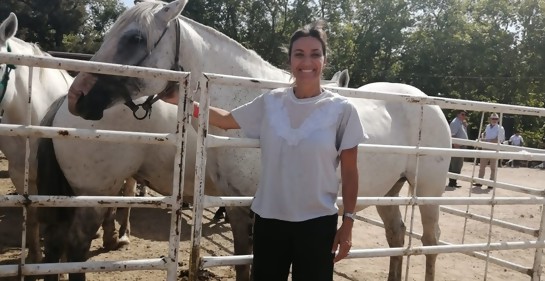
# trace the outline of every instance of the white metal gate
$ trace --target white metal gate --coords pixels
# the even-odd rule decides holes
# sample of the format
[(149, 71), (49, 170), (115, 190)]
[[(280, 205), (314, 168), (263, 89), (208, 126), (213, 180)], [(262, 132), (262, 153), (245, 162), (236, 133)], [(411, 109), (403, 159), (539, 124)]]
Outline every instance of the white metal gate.
[[(449, 173), (449, 177), (525, 193), (540, 197), (496, 197), (494, 191), (491, 198), (472, 198), (424, 197), (372, 198), (358, 198), (358, 205), (402, 205), (411, 206), (411, 215), (408, 246), (403, 248), (363, 249), (352, 250), (347, 258), (359, 258), (397, 256), (405, 255), (409, 260), (406, 266), (405, 281), (409, 275), (410, 255), (416, 255), (461, 252), (486, 261), (486, 268), (489, 262), (523, 273), (530, 275), (532, 280), (540, 280), (541, 272), (542, 249), (545, 245), (543, 229), (545, 222), (543, 214), (539, 230), (499, 220), (493, 218), (495, 205), (535, 204), (541, 205), (545, 208), (545, 191), (526, 187), (474, 178)], [(200, 98), (201, 110), (199, 114), (199, 137), (197, 155), (204, 157), (198, 165), (194, 194), (195, 195), (192, 237), (192, 255), (190, 261), (190, 280), (197, 280), (196, 269), (216, 266), (250, 264), (252, 259), (252, 255), (215, 257), (210, 256), (200, 257), (199, 249), (202, 232), (202, 217), (204, 208), (224, 206), (250, 206), (252, 197), (216, 197), (204, 196), (204, 184), (206, 148), (223, 146), (236, 147), (259, 147), (258, 140), (227, 138), (208, 134), (207, 115), (210, 98), (208, 91), (209, 85), (214, 84), (233, 85), (265, 89), (290, 86), (290, 84), (249, 78), (227, 76), (216, 74), (207, 74), (200, 80), (201, 100)], [(442, 245), (417, 247), (412, 246), (411, 237), (421, 238), (421, 234), (412, 231), (415, 206), (423, 204), (456, 205), (490, 205), (492, 216), (486, 217), (451, 208), (441, 207), (442, 211), (455, 215), (473, 219), (489, 224), (488, 243), (458, 245), (440, 241)], [(543, 161), (545, 157), (545, 150), (521, 148), (496, 144), (457, 140), (452, 141), (456, 143), (491, 149), (491, 151), (479, 151), (464, 149), (450, 149), (415, 146), (417, 147), (360, 144), (359, 150), (387, 153), (426, 155), (438, 155), (464, 157), (479, 157), (498, 159), (506, 158)], [(459, 109), (500, 112), (501, 116), (505, 113), (540, 116), (545, 116), (545, 109), (442, 98), (430, 97), (416, 97), (407, 95), (364, 91), (342, 88), (330, 88), (334, 91), (344, 96), (410, 103), (424, 105), (438, 105), (444, 109)], [(495, 250), (532, 249), (536, 249), (533, 267), (527, 267), (489, 256), (489, 252)], [(514, 241), (497, 243), (490, 240), (492, 226), (498, 226), (536, 236), (536, 241)], [(364, 221), (381, 226), (383, 222), (360, 217)], [(341, 197), (336, 203), (342, 204)], [(483, 250), (486, 254), (478, 253)]]
[[(180, 91), (186, 94), (180, 97), (178, 116), (178, 129), (176, 133), (164, 134), (127, 132), (100, 130), (93, 131), (74, 128), (56, 128), (25, 125), (0, 125), (0, 135), (57, 138), (75, 138), (87, 140), (127, 142), (177, 146), (174, 168), (173, 195), (166, 197), (143, 198), (77, 196), (73, 197), (22, 195), (0, 195), (0, 207), (56, 206), (75, 207), (97, 206), (108, 207), (129, 207), (162, 208), (172, 210), (168, 254), (161, 258), (112, 262), (95, 262), (56, 264), (25, 264), (23, 250), (19, 265), (0, 265), (0, 277), (73, 272), (112, 271), (153, 269), (168, 270), (167, 280), (176, 280), (178, 267), (178, 253), (180, 234), (181, 195), (183, 191), (183, 174), (187, 124), (189, 114), (185, 112), (190, 87), (188, 73), (88, 62), (83, 62), (57, 58), (24, 56), (11, 54), (0, 54), (0, 62), (37, 67), (62, 68), (69, 70), (140, 77), (150, 76), (182, 82)], [(540, 229), (531, 229), (493, 219), (494, 204), (534, 204), (545, 206), (544, 191), (502, 183), (497, 183), (455, 175), (449, 175), (461, 179), (527, 193), (530, 197), (496, 197), (494, 193), (491, 198), (431, 198), (404, 197), (394, 198), (358, 198), (358, 204), (371, 205), (407, 205), (413, 208), (419, 204), (478, 205), (490, 205), (492, 216), (480, 217), (461, 211), (444, 209), (442, 210), (489, 223), (490, 230), (493, 225), (506, 227), (536, 236), (535, 241), (514, 241), (499, 243), (490, 241), (490, 233), (488, 243), (413, 247), (410, 239), (408, 246), (403, 248), (367, 249), (352, 250), (349, 257), (354, 258), (441, 253), (463, 252), (532, 276), (532, 280), (540, 280), (542, 251), (544, 244), (545, 215), (541, 217)], [(234, 265), (251, 263), (251, 256), (201, 257), (199, 251), (203, 208), (217, 206), (249, 206), (251, 198), (238, 197), (204, 197), (204, 180), (206, 157), (206, 147), (228, 146), (249, 147), (259, 147), (256, 140), (224, 138), (205, 134), (207, 123), (208, 83), (222, 83), (247, 87), (274, 88), (288, 85), (284, 83), (246, 78), (207, 74), (201, 78), (201, 109), (199, 121), (197, 159), (196, 173), (201, 179), (195, 182), (195, 198), (190, 274), (194, 278), (197, 269), (222, 265)], [(541, 116), (545, 116), (545, 110), (536, 108), (474, 102), (432, 97), (417, 97), (376, 92), (366, 92), (349, 89), (333, 89), (341, 94), (348, 96), (413, 103), (422, 105), (429, 104), (451, 109), (461, 109)], [(413, 147), (372, 145), (360, 145), (360, 150), (386, 153), (471, 157), (484, 156), (495, 159), (504, 158), (545, 161), (543, 151), (525, 149), (525, 152), (502, 152), (503, 146), (480, 143), (482, 147), (495, 149), (496, 151), (453, 150), (417, 146)], [(525, 249), (536, 248), (533, 267), (525, 267), (484, 255), (474, 251)], [(25, 247), (25, 228), (23, 228), (21, 248)], [(409, 237), (419, 237), (410, 227)], [(372, 223), (381, 223), (367, 220)]]

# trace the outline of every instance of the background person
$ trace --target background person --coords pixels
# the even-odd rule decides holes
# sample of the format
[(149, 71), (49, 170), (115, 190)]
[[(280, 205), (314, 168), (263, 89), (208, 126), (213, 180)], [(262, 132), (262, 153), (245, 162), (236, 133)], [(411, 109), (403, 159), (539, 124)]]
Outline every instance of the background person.
[[(492, 113), (489, 118), (489, 123), (486, 127), (480, 139), (485, 142), (496, 143), (499, 141), (502, 144), (505, 139), (505, 131), (503, 127), (499, 123), (499, 117), (496, 113)], [(479, 178), (484, 178), (486, 166), (490, 165), (491, 174), (490, 175), (490, 180), (494, 181), (496, 178), (497, 159), (484, 158), (480, 158), (479, 166)], [(481, 187), (482, 185), (478, 183), (474, 186)], [(489, 189), (493, 188), (490, 185), (488, 188)]]
[[(465, 110), (460, 110), (450, 124), (450, 129), (452, 138), (468, 139), (467, 130), (467, 123), (466, 119), (467, 113)], [(449, 168), (449, 172), (453, 173), (460, 174), (463, 166), (463, 157), (451, 157), (451, 160)], [(457, 184), (457, 180), (449, 178), (448, 187), (461, 187)], [(460, 149), (465, 147), (457, 144), (452, 144), (452, 148)]]
[[(511, 136), (509, 140), (509, 144), (515, 146), (523, 146), (524, 144), (524, 140), (523, 138), (518, 131), (515, 131), (513, 135)], [(520, 165), (520, 160), (511, 160), (512, 166), (515, 167), (519, 167)]]

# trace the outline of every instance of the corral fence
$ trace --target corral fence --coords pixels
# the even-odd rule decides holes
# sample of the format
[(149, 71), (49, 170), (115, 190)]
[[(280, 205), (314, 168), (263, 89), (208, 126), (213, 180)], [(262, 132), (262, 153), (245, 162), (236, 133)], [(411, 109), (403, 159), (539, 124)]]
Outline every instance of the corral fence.
[[(352, 250), (347, 258), (361, 258), (407, 255), (405, 281), (409, 277), (410, 256), (416, 255), (460, 252), (486, 261), (485, 278), (489, 262), (526, 274), (530, 275), (532, 280), (539, 280), (541, 273), (542, 250), (544, 243), (543, 227), (545, 223), (543, 213), (539, 230), (493, 218), (495, 205), (543, 204), (543, 198), (545, 191), (533, 188), (449, 173), (450, 178), (476, 183), (532, 195), (538, 197), (497, 197), (494, 189), (490, 198), (472, 198), (470, 188), (467, 197), (423, 197), (373, 198), (358, 198), (358, 205), (405, 205), (411, 207), (410, 227), (407, 231), (409, 242), (407, 247), (399, 248), (359, 249)], [(413, 232), (414, 207), (423, 204), (454, 205), (466, 205), (466, 211), (442, 206), (441, 211), (454, 215), (464, 217), (464, 237), (468, 218), (489, 224), (488, 243), (460, 245), (441, 241), (439, 246), (413, 247), (410, 238), (421, 238), (421, 234)], [(440, 155), (473, 158), (481, 157), (495, 159), (511, 158), (509, 159), (543, 160), (545, 155), (545, 150), (520, 147), (476, 141), (453, 139), (454, 143), (488, 150), (450, 149), (415, 146), (401, 146), (361, 144), (359, 150), (371, 152), (417, 155), (417, 162), (420, 156)], [(488, 112), (499, 112), (502, 118), (504, 113), (539, 116), (545, 116), (545, 110), (537, 108), (432, 97), (418, 97), (407, 95), (365, 91), (333, 87), (330, 89), (346, 97), (365, 98), (415, 104), (421, 105), (420, 119), (423, 115), (423, 105), (437, 105), (444, 109), (461, 109)], [(201, 81), (201, 109), (199, 116), (199, 137), (197, 155), (206, 155), (206, 148), (223, 146), (236, 147), (259, 147), (258, 140), (220, 137), (207, 134), (207, 115), (210, 97), (207, 89), (213, 85), (232, 85), (265, 89), (289, 86), (291, 84), (213, 74), (207, 74)], [(192, 249), (199, 248), (203, 209), (208, 207), (231, 206), (250, 206), (252, 197), (227, 197), (195, 196), (195, 210), (193, 218)], [(193, 255), (190, 261), (190, 274), (200, 268), (219, 266), (247, 264), (251, 263), (252, 256), (208, 256), (200, 257)], [(498, 250), (531, 249), (536, 248), (533, 266), (529, 267), (490, 256), (489, 252)], [(537, 237), (535, 241), (491, 242), (492, 226), (502, 227)], [(205, 163), (199, 163), (194, 194), (204, 195)], [(469, 212), (468, 205), (491, 205), (491, 215), (487, 217)], [(370, 218), (358, 217), (363, 221), (383, 227), (382, 222)], [(481, 132), (484, 117), (483, 113), (480, 130)], [(343, 204), (340, 197), (337, 204)], [(418, 189), (418, 180), (414, 189)], [(197, 280), (194, 275), (190, 280)]]
[[(50, 68), (137, 77), (151, 77), (180, 82), (180, 97), (176, 132), (161, 134), (151, 133), (31, 126), (29, 116), (25, 125), (0, 124), (0, 135), (27, 137), (26, 147), (28, 152), (28, 137), (61, 138), (75, 138), (82, 140), (141, 143), (159, 145), (176, 145), (176, 156), (174, 165), (173, 196), (144, 198), (76, 196), (72, 197), (28, 195), (28, 156), (26, 161), (25, 195), (0, 195), (0, 207), (23, 207), (26, 215), (26, 207), (84, 207), (88, 206), (162, 208), (171, 210), (170, 236), (168, 253), (163, 257), (141, 260), (107, 261), (55, 264), (25, 264), (25, 250), (22, 250), (19, 265), (0, 265), (0, 277), (82, 272), (139, 270), (167, 270), (167, 280), (176, 280), (178, 268), (178, 254), (181, 226), (181, 195), (183, 191), (184, 150), (186, 145), (189, 115), (187, 108), (191, 87), (188, 73), (100, 63), (75, 61), (66, 59), (8, 54), (0, 54), (0, 63)], [(358, 205), (405, 205), (411, 207), (411, 215), (408, 246), (400, 248), (355, 249), (350, 252), (349, 258), (379, 257), (406, 255), (409, 260), (412, 255), (462, 252), (489, 261), (530, 275), (532, 280), (540, 280), (541, 272), (542, 249), (545, 245), (544, 238), (545, 215), (541, 213), (540, 229), (525, 228), (493, 218), (495, 205), (516, 205), (532, 204), (545, 206), (545, 198), (542, 190), (450, 174), (450, 177), (523, 192), (532, 196), (524, 197), (497, 197), (493, 191), (491, 198), (453, 197), (432, 197), (420, 198), (415, 196), (392, 198), (372, 197), (358, 198)], [(212, 74), (201, 76), (200, 86), (201, 110), (199, 114), (198, 140), (195, 191), (195, 198), (192, 235), (192, 249), (199, 249), (202, 226), (202, 216), (203, 208), (218, 206), (249, 206), (251, 197), (214, 197), (204, 196), (204, 179), (207, 147), (227, 146), (232, 147), (259, 147), (256, 140), (228, 138), (206, 134), (209, 100), (208, 85), (215, 83), (265, 89), (287, 86), (286, 83)], [(414, 207), (423, 204), (454, 205), (491, 205), (491, 217), (481, 217), (462, 211), (450, 211), (466, 217), (489, 223), (488, 242), (479, 244), (447, 244), (435, 246), (414, 247), (411, 238), (420, 236), (413, 229)], [(352, 89), (332, 88), (336, 92), (346, 96), (411, 103), (421, 105), (421, 119), (424, 105), (437, 105), (447, 109), (460, 109), (540, 116), (545, 116), (544, 109), (431, 97), (418, 97), (378, 92), (360, 91)], [(506, 148), (500, 144), (472, 143), (470, 145), (494, 149), (478, 151), (463, 149), (456, 150), (417, 146), (360, 145), (361, 150), (382, 153), (412, 154), (417, 156), (436, 155), (464, 157), (507, 158), (521, 160), (545, 161), (543, 151), (517, 150), (512, 147)], [(197, 269), (223, 265), (251, 264), (251, 256), (200, 257), (199, 251), (191, 251), (190, 268), (190, 279), (195, 280)], [(490, 257), (489, 250), (536, 249), (533, 267), (527, 267)], [(493, 226), (509, 227), (533, 235), (536, 240), (492, 242), (490, 232)], [(25, 249), (26, 227), (23, 228), (21, 249)], [(371, 223), (382, 224), (376, 221), (365, 219)], [(406, 279), (408, 275), (409, 262), (407, 262)], [(33, 100), (29, 97), (29, 105)]]

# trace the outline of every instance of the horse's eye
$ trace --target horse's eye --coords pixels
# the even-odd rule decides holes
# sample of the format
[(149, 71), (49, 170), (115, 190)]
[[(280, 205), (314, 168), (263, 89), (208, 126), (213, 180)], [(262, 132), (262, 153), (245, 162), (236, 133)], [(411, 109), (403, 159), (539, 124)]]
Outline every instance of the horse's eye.
[(142, 43), (145, 39), (144, 38), (141, 34), (136, 34), (134, 35), (129, 37), (129, 43), (134, 44), (138, 44)]

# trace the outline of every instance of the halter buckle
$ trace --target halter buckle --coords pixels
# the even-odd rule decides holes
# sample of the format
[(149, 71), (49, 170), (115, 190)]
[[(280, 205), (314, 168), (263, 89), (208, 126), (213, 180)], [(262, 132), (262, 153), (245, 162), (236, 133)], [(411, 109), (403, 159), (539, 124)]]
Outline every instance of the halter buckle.
[[(147, 117), (151, 118), (151, 108), (147, 109), (141, 104), (139, 106), (138, 104), (136, 110), (133, 110), (133, 116), (138, 120), (142, 120), (146, 118)], [(142, 116), (139, 116), (138, 112), (142, 111), (139, 109), (142, 109), (144, 113)]]

